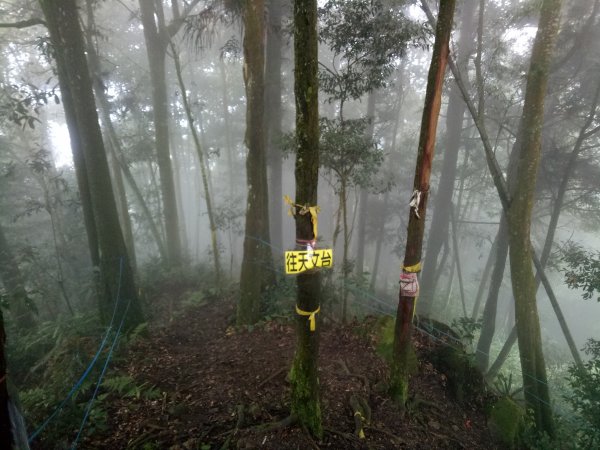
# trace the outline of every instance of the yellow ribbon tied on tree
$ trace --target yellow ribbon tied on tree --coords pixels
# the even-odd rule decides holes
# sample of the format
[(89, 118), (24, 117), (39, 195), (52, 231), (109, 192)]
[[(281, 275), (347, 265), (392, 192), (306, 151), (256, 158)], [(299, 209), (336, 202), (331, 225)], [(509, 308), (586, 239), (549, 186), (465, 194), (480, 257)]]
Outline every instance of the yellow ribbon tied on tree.
[(310, 312), (301, 310), (296, 304), (296, 313), (299, 315), (304, 316), (308, 316), (309, 321), (310, 325), (310, 331), (313, 332), (316, 330), (316, 314), (320, 312), (320, 306), (314, 311)]
[(304, 215), (309, 212), (311, 216), (311, 221), (313, 228), (314, 239), (316, 239), (318, 234), (318, 214), (320, 211), (320, 207), (315, 205), (316, 206), (300, 205), (295, 203), (289, 196), (285, 195), (284, 198), (285, 203), (290, 206), (288, 213), (288, 215), (292, 216), (296, 214)]

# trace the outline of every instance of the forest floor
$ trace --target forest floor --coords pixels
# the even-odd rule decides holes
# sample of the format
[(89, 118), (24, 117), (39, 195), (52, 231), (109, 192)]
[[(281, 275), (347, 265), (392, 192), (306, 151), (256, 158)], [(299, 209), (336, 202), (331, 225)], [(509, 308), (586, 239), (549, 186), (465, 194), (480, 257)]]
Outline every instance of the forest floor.
[[(135, 340), (125, 348), (114, 369), (132, 378), (140, 385), (156, 387), (163, 397), (157, 399), (121, 397), (113, 393), (107, 402), (109, 431), (96, 433), (82, 441), (81, 448), (108, 449), (142, 448), (147, 449), (302, 449), (491, 449), (496, 448), (486, 424), (483, 395), (462, 403), (453, 401), (448, 391), (446, 377), (435, 369), (428, 356), (437, 344), (415, 332), (415, 345), (418, 357), (418, 372), (411, 380), (411, 392), (415, 393), (404, 416), (380, 387), (388, 374), (387, 363), (375, 352), (376, 338), (370, 331), (376, 319), (344, 326), (329, 323), (320, 327), (319, 369), (324, 431), (323, 440), (316, 440), (299, 426), (277, 427), (268, 431), (259, 426), (283, 420), (289, 415), (288, 402), (290, 388), (286, 380), (295, 348), (294, 321), (281, 319), (270, 321), (251, 328), (234, 329), (235, 307), (232, 299), (214, 299), (172, 314), (168, 324), (151, 327), (149, 338)], [(363, 396), (373, 413), (363, 440), (355, 435), (354, 414), (349, 402), (351, 395)]]

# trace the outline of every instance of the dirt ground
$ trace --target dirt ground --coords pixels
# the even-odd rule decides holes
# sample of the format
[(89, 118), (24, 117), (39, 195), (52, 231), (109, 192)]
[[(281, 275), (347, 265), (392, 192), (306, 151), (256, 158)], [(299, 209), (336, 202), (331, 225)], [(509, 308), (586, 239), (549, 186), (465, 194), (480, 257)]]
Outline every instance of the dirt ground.
[[(481, 397), (460, 405), (451, 399), (447, 389), (447, 381), (426, 358), (436, 344), (416, 332), (415, 345), (419, 359), (418, 373), (411, 380), (411, 391), (414, 395), (404, 417), (381, 388), (388, 374), (387, 363), (376, 353), (374, 339), (365, 323), (347, 325), (321, 324), (319, 366), (324, 432), (323, 440), (316, 440), (299, 426), (278, 426), (266, 431), (263, 426), (288, 418), (289, 386), (286, 379), (295, 347), (294, 323), (287, 320), (271, 321), (249, 329), (237, 330), (232, 326), (236, 314), (232, 299), (215, 299), (201, 306), (189, 307), (166, 326), (152, 328), (148, 339), (140, 339), (128, 346), (115, 369), (130, 376), (138, 383), (157, 387), (162, 395), (161, 399), (122, 398), (110, 393), (109, 420), (110, 432), (86, 438), (80, 448), (107, 449), (141, 448), (146, 449), (302, 449), (496, 449), (487, 427)], [(362, 440), (355, 433), (354, 411), (349, 404), (352, 395), (364, 397), (371, 409), (372, 417)]]

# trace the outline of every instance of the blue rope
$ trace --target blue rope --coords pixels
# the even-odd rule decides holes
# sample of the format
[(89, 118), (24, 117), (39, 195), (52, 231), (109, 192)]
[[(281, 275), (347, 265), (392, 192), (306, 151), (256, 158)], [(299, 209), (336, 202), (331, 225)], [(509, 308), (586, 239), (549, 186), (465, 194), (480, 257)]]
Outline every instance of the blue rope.
[(119, 339), (120, 334), (128, 312), (129, 307), (131, 303), (131, 298), (129, 300), (118, 328), (114, 339), (99, 377), (92, 397), (88, 403), (85, 413), (78, 432), (76, 437), (70, 449), (73, 450), (77, 448), (77, 444), (87, 420), (92, 407), (95, 400), (104, 376), (113, 353), (115, 347)]
[(54, 411), (35, 432), (30, 435), (28, 439), (30, 445), (33, 441), (48, 425), (58, 414), (81, 386), (93, 368), (106, 344), (108, 337), (113, 326), (120, 299), (121, 284), (123, 269), (123, 257), (121, 257), (120, 264), (120, 270), (118, 284), (117, 295), (111, 321), (106, 331), (103, 339), (94, 357), (86, 369), (77, 382), (76, 382), (67, 395), (56, 408)]

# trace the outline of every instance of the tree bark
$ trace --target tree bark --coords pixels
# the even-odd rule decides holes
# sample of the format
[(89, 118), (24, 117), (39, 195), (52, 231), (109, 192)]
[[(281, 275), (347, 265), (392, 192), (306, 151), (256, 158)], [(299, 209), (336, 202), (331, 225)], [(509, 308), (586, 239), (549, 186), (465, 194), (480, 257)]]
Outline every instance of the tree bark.
[(84, 38), (80, 25), (75, 0), (40, 0), (54, 50), (61, 91), (69, 100), (70, 107), (65, 106), (65, 115), (67, 119), (72, 142), (78, 143), (73, 148), (75, 157), (75, 152), (82, 149), (84, 166), (76, 166), (76, 171), (84, 170), (87, 175), (92, 212), (97, 233), (100, 263), (101, 285), (100, 310), (103, 320), (108, 322), (116, 300), (121, 299), (118, 310), (121, 315), (125, 314), (129, 302), (129, 312), (125, 320), (125, 329), (130, 329), (143, 320), (131, 265), (120, 226), (104, 147), (101, 134), (85, 52)]
[[(429, 182), (433, 157), (438, 119), (441, 106), (441, 97), (446, 66), (449, 54), (449, 42), (455, 7), (455, 0), (448, 0), (440, 3), (439, 16), (436, 28), (432, 59), (429, 71), (421, 128), (413, 187), (415, 195), (415, 206), (410, 209), (405, 253), (402, 270), (405, 275), (416, 275), (420, 270), (426, 208), (429, 191)], [(411, 359), (414, 352), (411, 341), (413, 317), (417, 292), (411, 294), (410, 289), (400, 289), (394, 334), (393, 355), (390, 382), (390, 392), (395, 401), (404, 409), (408, 395), (408, 379), (412, 370)]]
[(243, 258), (240, 281), (240, 298), (237, 310), (237, 325), (252, 324), (259, 320), (261, 312), (263, 294), (271, 282), (273, 274), (269, 268), (272, 264), (272, 254), (270, 248), (266, 154), (264, 124), (264, 12), (264, 0), (246, 0), (244, 12), (244, 35), (243, 39), (244, 61), (244, 80), (247, 98), (245, 143), (248, 149), (246, 168), (248, 192), (246, 211), (246, 220)]
[[(295, 103), (296, 101), (296, 134), (297, 150), (295, 167), (296, 193), (296, 204), (313, 206), (317, 204), (319, 157), (318, 84), (317, 74), (318, 64), (317, 6), (316, 0), (294, 0)], [(314, 332), (310, 328), (310, 316), (297, 314), (297, 345), (291, 372), (291, 413), (313, 434), (318, 437), (322, 436), (321, 408), (319, 398), (319, 384), (317, 374), (317, 367), (319, 344), (319, 325)], [(306, 272), (297, 276), (297, 309), (306, 313), (316, 314), (320, 307), (320, 272)], [(309, 214), (296, 215), (296, 240), (302, 242), (315, 238)]]

